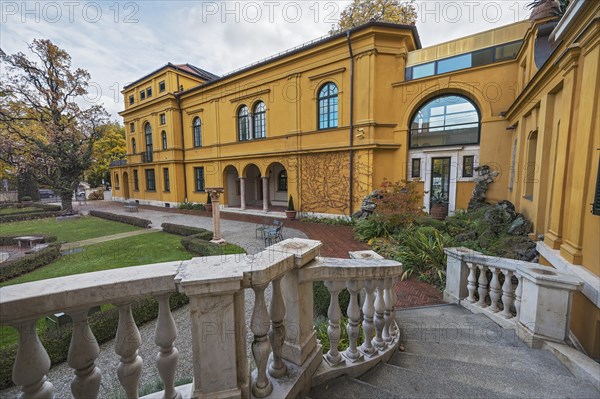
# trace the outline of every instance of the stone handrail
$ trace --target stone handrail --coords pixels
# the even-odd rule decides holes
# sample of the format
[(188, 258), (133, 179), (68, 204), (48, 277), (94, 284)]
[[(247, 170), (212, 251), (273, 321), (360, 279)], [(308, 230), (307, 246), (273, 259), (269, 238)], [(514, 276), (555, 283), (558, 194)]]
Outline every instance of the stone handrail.
[(446, 287), (444, 293), (445, 301), (458, 303), (476, 313), (484, 313), (504, 327), (516, 327), (517, 334), (528, 344), (533, 347), (540, 347), (544, 340), (563, 342), (568, 338), (572, 293), (582, 288), (582, 282), (569, 275), (552, 268), (535, 263), (484, 255), (476, 251), (465, 248), (447, 248)]
[[(138, 352), (141, 338), (131, 312), (131, 302), (141, 297), (154, 296), (160, 304), (154, 343), (158, 346), (157, 368), (166, 390), (152, 396), (168, 398), (191, 397), (247, 398), (254, 397), (290, 398), (307, 393), (310, 387), (342, 374), (358, 375), (391, 356), (400, 341), (394, 317), (395, 293), (393, 287), (403, 270), (398, 262), (374, 259), (346, 260), (318, 257), (321, 242), (292, 238), (276, 244), (255, 255), (233, 255), (196, 258), (189, 261), (163, 263), (83, 274), (0, 288), (0, 322), (13, 325), (19, 330), (20, 343), (13, 371), (13, 381), (22, 387), (22, 398), (53, 398), (53, 387), (46, 377), (51, 362), (36, 333), (36, 320), (40, 317), (61, 311), (73, 318), (73, 334), (67, 362), (75, 370), (71, 390), (74, 398), (91, 398), (99, 396), (100, 372), (94, 363), (100, 351), (87, 322), (88, 309), (110, 302), (118, 307), (119, 319), (114, 350), (120, 357), (117, 374), (128, 398), (138, 398), (138, 386), (143, 364)], [(169, 296), (176, 291), (186, 294), (190, 299), (189, 312), (194, 363), (193, 384), (176, 390), (173, 383), (179, 354), (174, 346), (177, 330), (169, 308)], [(314, 330), (313, 317), (312, 281), (324, 281), (331, 294), (328, 333), (332, 348), (323, 356)], [(342, 353), (338, 352), (341, 311), (337, 295), (346, 287), (352, 299), (348, 308), (350, 347)], [(246, 351), (245, 289), (253, 289), (255, 297), (250, 327), (254, 337), (251, 345), (256, 369), (251, 373)], [(364, 344), (357, 346), (361, 311), (358, 296), (364, 287), (363, 309)], [(264, 292), (270, 284), (272, 289), (271, 302), (267, 305)]]

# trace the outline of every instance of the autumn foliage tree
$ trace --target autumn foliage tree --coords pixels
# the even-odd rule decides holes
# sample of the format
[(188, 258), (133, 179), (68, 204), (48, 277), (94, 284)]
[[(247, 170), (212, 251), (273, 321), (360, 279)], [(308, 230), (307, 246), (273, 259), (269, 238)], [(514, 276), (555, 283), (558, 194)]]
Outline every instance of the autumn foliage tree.
[(39, 183), (50, 186), (61, 198), (63, 210), (72, 210), (72, 197), (85, 171), (91, 166), (94, 143), (101, 135), (99, 127), (107, 123), (108, 115), (102, 106), (85, 103), (91, 76), (85, 69), (71, 69), (71, 57), (65, 50), (61, 49), (48, 40), (35, 40), (28, 46), (33, 59), (20, 52), (10, 56), (0, 49), (0, 58), (6, 70), (1, 78), (0, 91), (0, 158), (20, 170), (27, 170), (34, 174)]
[(338, 23), (334, 25), (330, 32), (332, 34), (338, 33), (366, 23), (374, 21), (410, 25), (414, 25), (417, 18), (417, 11), (413, 0), (354, 0), (342, 11)]
[(110, 176), (109, 169), (111, 161), (125, 158), (127, 152), (124, 127), (117, 122), (113, 122), (99, 127), (100, 133), (100, 138), (94, 143), (92, 153), (92, 162), (87, 172), (85, 173), (87, 182), (94, 186), (99, 186), (103, 180), (106, 182), (110, 181)]

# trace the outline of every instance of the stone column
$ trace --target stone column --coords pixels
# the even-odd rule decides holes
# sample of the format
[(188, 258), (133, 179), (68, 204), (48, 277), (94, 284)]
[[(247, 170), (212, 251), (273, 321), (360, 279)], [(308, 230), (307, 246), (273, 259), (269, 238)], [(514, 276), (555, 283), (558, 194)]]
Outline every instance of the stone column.
[(221, 193), (225, 192), (223, 188), (208, 188), (206, 189), (211, 197), (212, 205), (213, 231), (213, 238), (211, 241), (212, 243), (221, 244), (225, 243), (225, 240), (221, 237), (220, 224), (220, 205), (219, 201)]
[(245, 177), (241, 177), (239, 178), (240, 182), (240, 191), (241, 203), (240, 208), (241, 210), (245, 210), (246, 209), (245, 192)]
[(268, 197), (269, 199), (268, 180), (268, 176), (264, 176), (262, 177), (263, 197), (263, 211), (268, 213), (269, 209), (269, 204)]
[(446, 287), (444, 291), (444, 301), (451, 303), (457, 303), (461, 300), (468, 297), (468, 292), (467, 287), (468, 281), (469, 269), (463, 258), (466, 255), (478, 252), (465, 248), (446, 248), (445, 252), (447, 256), (446, 277)]

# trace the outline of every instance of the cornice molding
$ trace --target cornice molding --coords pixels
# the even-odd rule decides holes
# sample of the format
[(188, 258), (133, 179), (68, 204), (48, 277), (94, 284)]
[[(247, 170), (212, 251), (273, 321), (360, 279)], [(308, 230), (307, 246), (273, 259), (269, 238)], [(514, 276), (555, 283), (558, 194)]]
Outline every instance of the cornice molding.
[(334, 70), (311, 76), (309, 76), (309, 80), (314, 81), (314, 80), (318, 80), (325, 77), (340, 73), (343, 73), (346, 69), (346, 67), (342, 67)]

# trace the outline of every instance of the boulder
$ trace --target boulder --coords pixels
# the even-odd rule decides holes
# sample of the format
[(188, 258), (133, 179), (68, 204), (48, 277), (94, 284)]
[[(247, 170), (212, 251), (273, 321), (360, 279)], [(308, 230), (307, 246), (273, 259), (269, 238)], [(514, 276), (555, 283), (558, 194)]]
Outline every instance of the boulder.
[(521, 214), (518, 214), (510, 226), (508, 230), (508, 234), (515, 235), (527, 235), (531, 232), (532, 228), (532, 223)]

